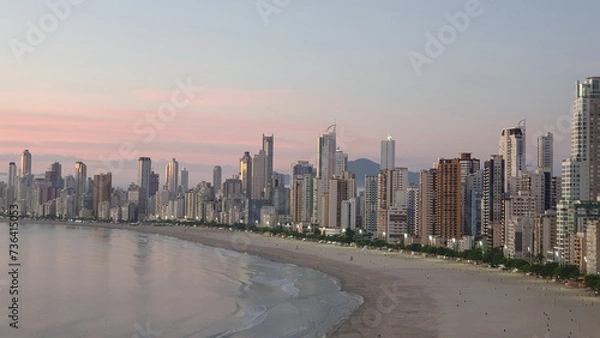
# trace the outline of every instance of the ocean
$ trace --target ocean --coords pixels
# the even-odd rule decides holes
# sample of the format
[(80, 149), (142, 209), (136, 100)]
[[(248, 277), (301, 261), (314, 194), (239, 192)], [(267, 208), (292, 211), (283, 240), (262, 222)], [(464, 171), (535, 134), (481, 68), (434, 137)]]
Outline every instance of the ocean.
[(157, 235), (142, 234), (132, 231), (105, 229), (63, 224), (22, 223), (19, 228), (18, 269), (18, 329), (9, 326), (13, 319), (9, 318), (11, 302), (10, 287), (14, 280), (9, 273), (9, 236), (7, 223), (0, 223), (0, 318), (0, 337), (144, 337), (322, 337), (354, 311), (362, 301), (361, 297), (343, 292), (335, 280), (316, 270), (269, 261), (258, 257)]

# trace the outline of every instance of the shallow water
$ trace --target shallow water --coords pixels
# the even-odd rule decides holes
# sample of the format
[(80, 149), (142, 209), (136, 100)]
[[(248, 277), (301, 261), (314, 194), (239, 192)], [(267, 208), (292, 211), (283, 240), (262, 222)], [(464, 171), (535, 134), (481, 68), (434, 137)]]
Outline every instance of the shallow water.
[(51, 224), (22, 224), (20, 228), (19, 259), (22, 265), (19, 269), (19, 330), (10, 328), (6, 304), (10, 303), (8, 291), (8, 226), (0, 224), (0, 273), (0, 312), (0, 337), (321, 337), (358, 307), (361, 301), (360, 297), (342, 292), (335, 281), (319, 271), (267, 261), (261, 258), (166, 237), (126, 231)]

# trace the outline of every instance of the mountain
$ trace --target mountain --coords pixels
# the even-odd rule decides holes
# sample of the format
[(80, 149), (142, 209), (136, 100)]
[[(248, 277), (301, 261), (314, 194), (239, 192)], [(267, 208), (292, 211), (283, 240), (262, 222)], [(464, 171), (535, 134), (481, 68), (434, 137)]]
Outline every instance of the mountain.
[[(357, 187), (361, 190), (364, 186), (365, 175), (372, 174), (377, 174), (379, 171), (379, 164), (375, 162), (365, 158), (360, 158), (355, 160), (348, 162), (348, 170), (355, 174)], [(419, 178), (419, 172), (409, 172), (408, 177), (410, 183), (418, 184)]]

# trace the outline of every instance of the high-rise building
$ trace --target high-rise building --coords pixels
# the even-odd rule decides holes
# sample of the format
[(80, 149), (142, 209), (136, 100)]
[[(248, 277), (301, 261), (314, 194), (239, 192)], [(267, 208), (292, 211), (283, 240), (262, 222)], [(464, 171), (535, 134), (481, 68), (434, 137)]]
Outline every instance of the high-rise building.
[(313, 190), (314, 168), (308, 161), (298, 161), (291, 164), (290, 173), (290, 210), (293, 222), (297, 224), (300, 223), (310, 223), (313, 211)]
[(259, 150), (258, 154), (255, 154), (252, 160), (252, 178), (251, 199), (265, 199), (268, 197), (267, 190), (268, 183), (267, 180), (267, 158), (266, 154), (264, 150)]
[(294, 175), (291, 183), (291, 187), (290, 191), (291, 195), (290, 200), (290, 205), (292, 220), (295, 224), (302, 223), (310, 223), (311, 221), (313, 205), (313, 181), (314, 175), (309, 173), (305, 174), (300, 174)]
[(481, 170), (480, 160), (472, 157), (470, 153), (461, 153), (459, 158), (461, 170), (461, 233), (464, 235), (471, 236), (475, 235), (472, 228), (474, 223), (473, 218), (478, 217), (470, 211), (473, 205), (471, 198), (474, 197), (472, 189), (471, 191), (467, 185), (467, 177)]
[(387, 169), (391, 170), (395, 168), (395, 141), (389, 134), (386, 139), (381, 141), (380, 152), (380, 169)]
[(534, 258), (538, 257), (542, 257), (545, 259), (554, 259), (553, 251), (556, 245), (556, 236), (557, 218), (556, 212), (552, 210), (548, 210), (543, 214), (537, 216), (534, 220), (534, 233), (533, 235), (534, 241), (532, 254)]
[(537, 165), (538, 169), (548, 172), (552, 175), (553, 169), (553, 135), (551, 132), (547, 132), (547, 133), (538, 137), (537, 142)]
[(180, 175), (180, 185), (182, 188), (184, 193), (188, 191), (189, 189), (189, 174), (188, 170), (185, 167), (181, 170)]
[(316, 178), (313, 185), (314, 189), (313, 196), (313, 222), (323, 225), (327, 223), (329, 218), (328, 214), (329, 208), (328, 204), (329, 200), (328, 196), (330, 179), (336, 174), (336, 124), (329, 126), (324, 134), (318, 138), (317, 149)]
[(52, 179), (51, 183), (53, 187), (57, 187), (61, 190), (64, 184), (62, 176), (62, 166), (59, 162), (55, 162), (51, 164), (50, 171), (54, 174), (52, 175), (53, 181)]
[[(404, 224), (406, 229), (403, 229), (404, 233), (408, 233), (407, 224), (406, 222), (407, 218), (406, 214), (407, 210), (406, 192), (408, 188), (408, 168), (397, 167), (391, 170), (387, 169), (380, 170), (378, 177), (377, 192), (377, 233), (378, 237), (388, 240), (399, 234), (392, 234), (389, 230), (390, 211), (392, 210), (394, 215), (399, 211), (404, 211)], [(392, 207), (399, 207), (403, 210), (392, 209)], [(392, 217), (393, 219), (398, 217)]]
[(151, 158), (147, 157), (139, 157), (138, 162), (138, 186), (142, 191), (145, 190), (145, 192), (141, 192), (146, 199), (149, 195), (150, 188), (150, 177), (152, 166)]
[(223, 183), (222, 187), (223, 193), (225, 197), (235, 197), (244, 194), (243, 183), (237, 175), (234, 176), (234, 177), (226, 179)]
[(365, 183), (363, 201), (364, 207), (363, 228), (367, 231), (374, 234), (377, 232), (377, 213), (378, 177), (377, 173), (372, 175), (365, 175)]
[(28, 175), (32, 174), (32, 156), (28, 149), (25, 149), (21, 156), (19, 171), (19, 177), (25, 177), (23, 176)]
[(48, 187), (62, 188), (62, 178), (59, 173), (59, 171), (55, 171), (55, 169), (57, 170), (61, 170), (60, 165), (58, 166), (54, 165), (45, 172), (45, 185)]
[(582, 82), (577, 81), (576, 90), (576, 95), (573, 105), (573, 115), (571, 125), (571, 156), (562, 162), (562, 196), (560, 201), (557, 205), (557, 255), (561, 262), (569, 263), (569, 257), (572, 250), (571, 245), (578, 230), (576, 222), (578, 210), (576, 204), (596, 201), (600, 193), (600, 81), (600, 77), (590, 77)]
[(155, 196), (156, 194), (159, 190), (160, 185), (160, 181), (159, 174), (154, 172), (155, 171), (151, 171), (149, 181), (149, 191), (148, 195), (151, 196)]
[[(327, 227), (341, 230), (342, 220), (342, 205), (344, 201), (347, 201), (356, 197), (356, 187), (354, 174), (352, 174), (346, 171), (341, 175), (331, 179), (330, 182), (329, 201), (328, 203), (329, 207)], [(355, 215), (356, 210), (350, 212)]]
[(411, 182), (407, 190), (407, 216), (408, 234), (413, 237), (417, 237), (420, 236), (418, 232), (418, 204), (419, 190), (417, 185)]
[(248, 198), (252, 198), (252, 158), (247, 150), (240, 159), (240, 172), (239, 176), (242, 184), (242, 193)]
[(87, 166), (82, 162), (79, 161), (75, 163), (75, 187), (77, 194), (84, 195), (87, 191)]
[(459, 158), (454, 159), (439, 159), (436, 166), (437, 172), (437, 200), (438, 204), (437, 215), (438, 220), (437, 224), (439, 228), (439, 235), (447, 240), (454, 239), (454, 242), (462, 237), (461, 226), (461, 163)]
[(419, 180), (418, 215), (418, 231), (423, 245), (431, 245), (431, 237), (439, 235), (437, 212), (438, 208), (437, 198), (438, 198), (437, 190), (438, 184), (438, 174), (437, 169), (433, 168), (432, 169), (420, 171)]
[(178, 179), (179, 173), (179, 167), (178, 163), (174, 157), (167, 165), (165, 169), (165, 185), (169, 191), (169, 195), (172, 200), (176, 198), (179, 185)]
[(596, 274), (600, 272), (600, 220), (587, 220), (587, 227), (585, 237), (585, 249), (586, 254), (585, 261), (585, 269), (588, 274)]
[(138, 210), (139, 214), (146, 214), (147, 210), (147, 203), (150, 196), (150, 181), (151, 169), (152, 163), (150, 157), (138, 157), (138, 182), (137, 187), (138, 199), (136, 203), (138, 204)]
[(263, 133), (262, 138), (262, 150), (264, 151), (266, 158), (266, 178), (267, 182), (271, 181), (273, 174), (273, 164), (274, 156), (273, 158), (274, 142), (274, 136), (265, 136)]
[(94, 184), (93, 193), (93, 209), (94, 215), (98, 216), (99, 207), (103, 202), (107, 202), (110, 204), (111, 200), (112, 188), (112, 175), (110, 172), (105, 174), (99, 174), (95, 175), (93, 180)]
[(503, 129), (501, 135), (499, 143), (499, 151), (505, 162), (504, 175), (504, 188), (507, 193), (513, 193), (517, 191), (516, 180), (520, 176), (522, 171), (526, 169), (526, 160), (525, 156), (526, 152), (526, 143), (525, 120), (522, 120), (517, 127), (507, 128)]
[(317, 168), (316, 177), (326, 179), (327, 181), (335, 174), (336, 144), (336, 125), (333, 125), (328, 128), (326, 133), (320, 136), (318, 140), (317, 151)]
[(17, 168), (15, 162), (10, 162), (9, 165), (8, 176), (8, 180), (7, 184), (8, 188), (12, 188), (16, 187), (17, 183)]
[(218, 165), (213, 168), (213, 186), (216, 194), (222, 187), (222, 168)]
[(471, 174), (467, 175), (463, 192), (466, 195), (464, 199), (463, 210), (464, 210), (463, 217), (465, 221), (465, 234), (471, 236), (478, 236), (482, 235), (481, 203), (483, 195), (483, 170), (479, 170)]
[(18, 182), (17, 177), (17, 167), (15, 162), (9, 162), (8, 177), (6, 193), (6, 207), (14, 203), (16, 199), (17, 185)]
[(481, 211), (482, 214), (481, 221), (482, 234), (486, 236), (490, 247), (497, 247), (504, 244), (503, 222), (504, 198), (504, 179), (505, 175), (504, 170), (505, 166), (503, 157), (500, 155), (492, 155), (490, 159), (485, 161), (484, 165), (483, 180), (483, 191)]
[(335, 170), (334, 175), (337, 176), (342, 176), (344, 172), (348, 171), (348, 154), (339, 149), (337, 149), (335, 153)]

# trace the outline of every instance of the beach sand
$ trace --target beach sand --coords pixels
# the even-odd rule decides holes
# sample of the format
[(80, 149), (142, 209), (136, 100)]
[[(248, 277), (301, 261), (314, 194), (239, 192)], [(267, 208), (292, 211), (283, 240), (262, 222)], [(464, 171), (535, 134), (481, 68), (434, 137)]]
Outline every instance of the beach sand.
[(362, 296), (365, 302), (328, 336), (335, 337), (594, 337), (600, 336), (600, 297), (591, 297), (587, 291), (580, 289), (570, 289), (559, 283), (462, 263), (382, 251), (330, 245), (311, 242), (269, 237), (264, 235), (215, 229), (174, 227), (137, 226), (105, 224), (82, 224), (86, 226), (95, 226), (136, 231), (164, 235), (217, 247), (260, 256), (270, 260), (312, 268), (323, 272), (339, 280), (342, 290)]

